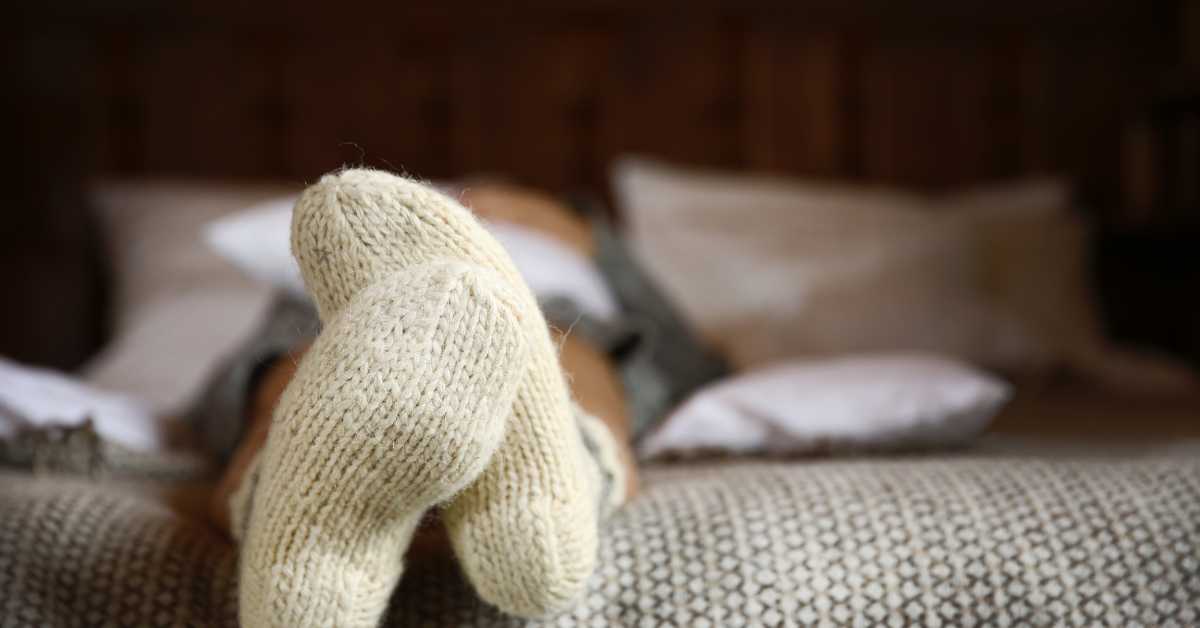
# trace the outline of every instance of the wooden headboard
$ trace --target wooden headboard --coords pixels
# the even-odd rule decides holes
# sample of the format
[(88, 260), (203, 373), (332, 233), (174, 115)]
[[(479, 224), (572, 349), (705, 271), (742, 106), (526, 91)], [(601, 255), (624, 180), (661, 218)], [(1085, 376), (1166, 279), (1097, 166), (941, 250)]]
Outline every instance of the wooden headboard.
[(402, 2), (162, 2), (115, 0), (104, 3), (28, 5), (21, 16), (4, 24), (6, 53), (17, 61), (21, 99), (11, 117), (28, 147), (18, 153), (28, 180), (60, 186), (65, 178), (174, 176), (306, 180), (346, 163), (367, 163), (438, 179), (486, 171), (557, 191), (605, 191), (608, 165), (617, 154), (636, 152), (692, 164), (883, 182), (932, 188), (1039, 173), (1067, 174), (1102, 222), (1120, 223), (1129, 176), (1123, 146), (1182, 53), (1177, 19), (1184, 2), (927, 0), (907, 3), (866, 0), (640, 2), (636, 0), (525, 1), (513, 3), (449, 0), (425, 8)]
[(615, 155), (633, 151), (699, 164), (934, 186), (1052, 171), (1077, 177), (1084, 198), (1107, 207), (1120, 199), (1122, 137), (1180, 54), (1173, 5), (1100, 0), (984, 2), (980, 0), (901, 3), (870, 1), (644, 3), (627, 0), (570, 3), (524, 2), (500, 10), (485, 2), (442, 2), (437, 10), (400, 2), (330, 3), (165, 3), (130, 2), (31, 18), (41, 34), (70, 44), (60, 65), (75, 73), (89, 132), (86, 148), (92, 170), (115, 175), (169, 174), (308, 179), (343, 163), (363, 161), (436, 178), (486, 170), (557, 190), (605, 187), (607, 165)]

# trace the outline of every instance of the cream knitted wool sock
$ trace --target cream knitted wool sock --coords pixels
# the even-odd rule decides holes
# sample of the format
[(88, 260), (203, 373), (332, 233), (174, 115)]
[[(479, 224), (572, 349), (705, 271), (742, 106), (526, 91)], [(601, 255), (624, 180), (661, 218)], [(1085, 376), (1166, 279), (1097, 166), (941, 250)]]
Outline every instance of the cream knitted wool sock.
[[(508, 613), (537, 617), (563, 608), (582, 590), (596, 563), (599, 512), (609, 506), (600, 502), (598, 459), (589, 453), (576, 421), (567, 387), (548, 328), (533, 296), (503, 249), (465, 208), (443, 194), (411, 180), (372, 170), (350, 170), (325, 176), (298, 200), (294, 221), (305, 228), (294, 230), (293, 248), (304, 265), (320, 273), (319, 257), (324, 249), (372, 251), (371, 263), (361, 266), (362, 273), (375, 273), (377, 267), (403, 268), (439, 260), (453, 260), (486, 266), (504, 277), (517, 296), (522, 332), (529, 352), (502, 444), (481, 476), (451, 502), (444, 515), (454, 549), (467, 576), (481, 597)], [(334, 294), (341, 290), (338, 277), (314, 278), (327, 292)], [(321, 234), (328, 244), (304, 243), (305, 234)]]
[(250, 475), (257, 477), (247, 513), (234, 514), (247, 523), (240, 556), (240, 617), (244, 627), (377, 626), (402, 571), (403, 555), (425, 510), (450, 498), (478, 477), (500, 443), (527, 355), (513, 296), (495, 272), (461, 263), (434, 263), (390, 272), (369, 262), (372, 251), (325, 246), (323, 234), (306, 233), (301, 227), (296, 250), (326, 324), (282, 396), (264, 449)]

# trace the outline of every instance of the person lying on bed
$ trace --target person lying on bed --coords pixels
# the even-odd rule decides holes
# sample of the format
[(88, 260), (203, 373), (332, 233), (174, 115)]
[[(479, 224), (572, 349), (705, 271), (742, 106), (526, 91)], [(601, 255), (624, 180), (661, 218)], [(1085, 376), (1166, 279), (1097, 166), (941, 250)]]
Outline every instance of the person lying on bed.
[[(374, 170), (348, 170), (326, 176), (302, 194), (292, 214), (292, 248), (324, 328), (315, 340), (259, 367), (249, 405), (249, 422), (222, 479), (213, 515), (240, 544), (240, 614), (244, 626), (376, 625), (409, 560), (450, 560), (451, 551), (480, 597), (508, 613), (538, 617), (564, 608), (580, 593), (594, 566), (600, 522), (637, 490), (621, 384), (600, 353), (577, 336), (554, 333), (507, 254), (469, 211), (451, 198), (418, 182)], [(421, 525), (426, 513), (437, 507), (441, 517), (438, 525)]]

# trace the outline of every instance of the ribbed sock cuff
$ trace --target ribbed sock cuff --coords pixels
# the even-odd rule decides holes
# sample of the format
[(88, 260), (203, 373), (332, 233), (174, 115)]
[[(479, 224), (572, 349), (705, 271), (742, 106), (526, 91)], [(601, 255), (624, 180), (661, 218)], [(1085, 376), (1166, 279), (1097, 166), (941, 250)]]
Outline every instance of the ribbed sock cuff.
[(597, 502), (597, 512), (602, 522), (626, 501), (626, 469), (620, 458), (618, 445), (612, 432), (602, 421), (575, 406), (575, 413), (585, 451), (590, 464), (589, 475), (594, 483), (594, 492)]

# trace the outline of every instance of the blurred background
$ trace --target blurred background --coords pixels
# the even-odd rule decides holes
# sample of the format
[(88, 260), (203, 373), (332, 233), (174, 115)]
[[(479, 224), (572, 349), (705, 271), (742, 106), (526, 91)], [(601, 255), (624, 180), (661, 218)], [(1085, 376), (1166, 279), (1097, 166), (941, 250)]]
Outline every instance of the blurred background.
[(0, 278), (6, 294), (0, 313), (0, 356), (71, 370), (87, 361), (113, 332), (114, 277), (105, 253), (113, 243), (96, 214), (95, 186), (114, 181), (270, 182), (296, 187), (344, 164), (365, 164), (441, 180), (488, 173), (559, 194), (586, 192), (614, 205), (609, 178), (613, 159), (629, 152), (691, 166), (898, 187), (927, 194), (1039, 175), (1061, 176), (1090, 224), (1089, 274), (1109, 334), (1200, 365), (1200, 2), (1036, 1), (806, 2), (549, 2), (333, 3), (117, 2), (28, 4), (5, 23), (3, 124), (9, 141), (5, 202), (0, 218)]
[[(1, 19), (0, 358), (0, 621), (63, 626), (118, 615), (124, 625), (235, 625), (236, 549), (192, 524), (227, 520), (228, 499), (267, 434), (277, 400), (320, 325), (289, 250), (289, 221), (298, 191), (339, 167), (370, 166), (432, 181), (483, 218), (540, 300), (576, 402), (636, 448), (649, 489), (612, 520), (594, 586), (573, 613), (551, 621), (641, 625), (799, 622), (955, 625), (1196, 625), (1200, 586), (1200, 0), (486, 0), (386, 1), (64, 0), (22, 3)], [(404, 577), (393, 625), (467, 625), (492, 610), (455, 579)], [(335, 464), (360, 452), (343, 441), (309, 476), (338, 482), (357, 472), (385, 491), (384, 465)], [(128, 480), (172, 486), (136, 486), (187, 517), (170, 519), (156, 503), (107, 496), (107, 487)], [(418, 432), (349, 412), (338, 417), (371, 438)], [(25, 473), (90, 475), (105, 492), (22, 480)], [(355, 410), (386, 396), (383, 388), (353, 393)], [(721, 456), (663, 470), (660, 463), (697, 454)]]

